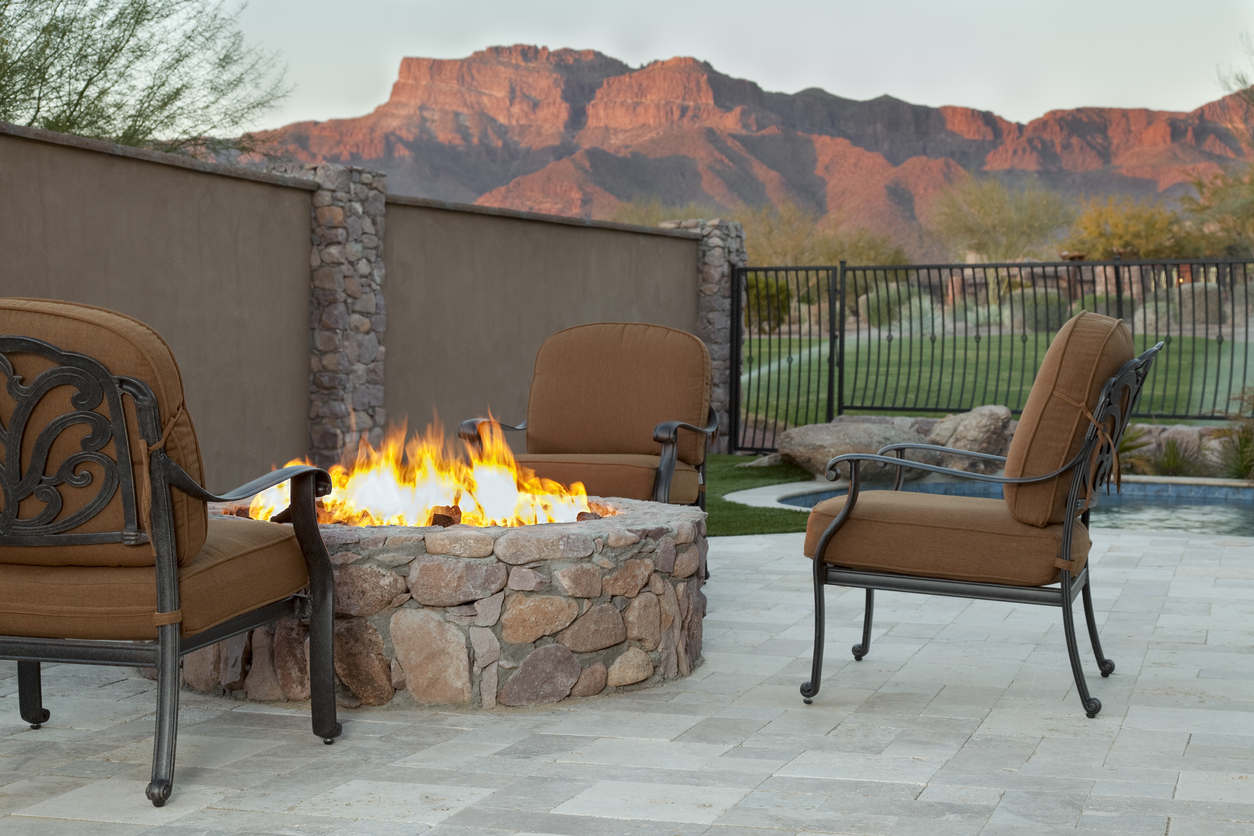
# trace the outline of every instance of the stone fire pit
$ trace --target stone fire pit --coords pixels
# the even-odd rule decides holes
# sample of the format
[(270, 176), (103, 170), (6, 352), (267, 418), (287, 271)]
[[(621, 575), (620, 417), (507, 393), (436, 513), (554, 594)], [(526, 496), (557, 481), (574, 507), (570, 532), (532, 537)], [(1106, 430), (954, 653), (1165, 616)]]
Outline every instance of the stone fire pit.
[[(685, 676), (700, 664), (705, 597), (701, 591), (707, 548), (704, 513), (695, 508), (619, 499), (599, 500), (618, 513), (596, 520), (515, 528), (322, 526), (336, 574), (336, 669), (344, 705), (384, 705), (398, 697), (422, 704), (482, 707), (536, 705)], [(187, 655), (183, 662), (185, 683), (198, 691), (223, 692), (253, 700), (306, 700), (309, 696), (305, 622), (287, 617), (270, 629), (259, 629)]]

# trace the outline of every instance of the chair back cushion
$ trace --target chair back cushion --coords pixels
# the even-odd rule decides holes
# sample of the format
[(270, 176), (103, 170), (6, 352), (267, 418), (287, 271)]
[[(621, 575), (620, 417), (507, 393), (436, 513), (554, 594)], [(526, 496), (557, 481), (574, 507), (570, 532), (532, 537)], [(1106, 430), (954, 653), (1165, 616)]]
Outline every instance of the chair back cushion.
[[(1083, 311), (1063, 325), (1046, 352), (1024, 408), (1007, 455), (1005, 475), (1009, 477), (1039, 476), (1059, 469), (1079, 453), (1102, 388), (1106, 381), (1134, 356), (1133, 342), (1127, 326), (1120, 320)], [(1049, 480), (1033, 484), (1004, 486), (1004, 497), (1015, 519), (1039, 527), (1062, 523), (1065, 519), (1067, 498), (1075, 471), (1069, 471)]]
[[(102, 364), (113, 376), (129, 376), (145, 382), (154, 393), (167, 437), (164, 449), (167, 455), (203, 485), (203, 471), (198, 443), (190, 417), (183, 407), (183, 388), (179, 369), (167, 344), (152, 328), (128, 316), (93, 306), (51, 300), (0, 298), (0, 335), (32, 337), (49, 343), (61, 350), (85, 355)], [(0, 552), (3, 563), (57, 566), (149, 566), (156, 562), (152, 544), (109, 543), (88, 545), (6, 546)], [(171, 496), (178, 562), (185, 563), (199, 552), (206, 538), (207, 512), (205, 504), (174, 489)], [(140, 526), (151, 538), (150, 500), (151, 484), (144, 466), (147, 450), (139, 429), (133, 399), (122, 397), (129, 443), (129, 463), (133, 474)], [(34, 436), (59, 415), (76, 410), (70, 403), (71, 386), (58, 386), (41, 399), (28, 424), (22, 452), (22, 472), (30, 465)], [(119, 490), (102, 511), (72, 530), (76, 533), (121, 531), (124, 527), (123, 498)], [(53, 473), (60, 462), (79, 450), (83, 432), (64, 431), (57, 437), (44, 472)], [(54, 365), (51, 360), (32, 354), (10, 356), (16, 374), (29, 384), (37, 374)], [(0, 386), (0, 423), (8, 425), (15, 401)], [(62, 489), (66, 504), (58, 519), (76, 510), (75, 492)], [(112, 441), (101, 451), (122, 463)], [(39, 500), (29, 498), (31, 512), (39, 511)], [(88, 494), (76, 502), (80, 508), (95, 490), (91, 485)], [(22, 516), (29, 516), (24, 502)]]
[[(705, 344), (693, 334), (663, 326), (637, 323), (599, 323), (573, 327), (553, 335), (543, 343), (537, 355), (528, 406), (527, 449), (529, 453), (575, 453), (660, 455), (661, 445), (653, 440), (653, 430), (660, 422), (676, 420), (703, 427), (706, 423), (710, 398), (711, 360)], [(701, 434), (680, 430), (678, 437), (678, 459), (695, 466), (703, 461), (705, 439)]]

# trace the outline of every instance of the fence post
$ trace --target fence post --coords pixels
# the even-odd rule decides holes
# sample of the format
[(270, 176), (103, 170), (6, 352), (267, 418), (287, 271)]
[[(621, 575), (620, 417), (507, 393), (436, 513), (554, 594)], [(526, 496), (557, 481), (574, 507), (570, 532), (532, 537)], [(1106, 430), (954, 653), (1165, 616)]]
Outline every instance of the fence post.
[(726, 444), (726, 452), (733, 453), (739, 449), (741, 430), (739, 416), (742, 403), (741, 376), (744, 317), (742, 306), (742, 287), (745, 281), (745, 268), (741, 266), (733, 266), (731, 273), (731, 306), (730, 337), (729, 341), (731, 369), (730, 380), (730, 394), (728, 406), (728, 434)]
[[(846, 316), (846, 260), (839, 261), (838, 314), (838, 320), (830, 326), (832, 334), (832, 345), (829, 349), (829, 364), (834, 353), (836, 357), (835, 369), (837, 378), (835, 400), (835, 415), (843, 415), (844, 369), (844, 359)], [(832, 411), (829, 406), (829, 422), (833, 420)]]
[(1123, 319), (1122, 286), (1122, 280), (1121, 271), (1119, 263), (1122, 258), (1121, 252), (1116, 252), (1114, 260), (1115, 281), (1116, 311), (1116, 319)]

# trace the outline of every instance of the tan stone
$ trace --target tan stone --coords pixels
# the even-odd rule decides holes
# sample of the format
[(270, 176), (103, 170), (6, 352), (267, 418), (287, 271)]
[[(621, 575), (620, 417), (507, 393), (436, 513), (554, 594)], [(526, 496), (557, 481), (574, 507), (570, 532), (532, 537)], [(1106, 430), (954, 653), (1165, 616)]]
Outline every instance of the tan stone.
[(523, 591), (538, 591), (549, 583), (549, 579), (542, 574), (526, 567), (516, 566), (510, 569), (507, 585), (509, 589)]
[(647, 653), (636, 647), (631, 647), (618, 658), (608, 670), (607, 681), (608, 686), (619, 687), (637, 683), (645, 680), (653, 675), (653, 665)]
[(480, 627), (489, 627), (497, 623), (501, 614), (505, 592), (503, 590), (493, 595), (475, 602), (474, 606), (475, 610), (474, 624)]
[(368, 616), (373, 615), (389, 607), (394, 599), (407, 592), (405, 579), (392, 572), (366, 566), (350, 565), (335, 569), (335, 610), (337, 614), (355, 616)]
[(670, 537), (665, 537), (657, 543), (653, 558), (657, 571), (668, 573), (672, 571), (676, 554), (676, 541)]
[(600, 693), (605, 689), (607, 682), (607, 668), (603, 662), (598, 662), (588, 668), (584, 669), (576, 683), (573, 687), (570, 695), (576, 697), (589, 697)]
[(569, 694), (581, 675), (581, 666), (568, 648), (560, 644), (552, 644), (539, 648), (528, 655), (500, 691), (498, 701), (502, 704), (512, 706), (533, 705), (561, 700)]
[(474, 651), (474, 668), (480, 670), (495, 662), (500, 658), (501, 652), (500, 644), (496, 636), (490, 629), (475, 626), (470, 628), (470, 636), (472, 647)]
[(676, 532), (674, 540), (677, 545), (681, 545), (689, 543), (693, 541), (695, 536), (695, 528), (693, 524), (689, 522), (681, 522), (676, 525)]
[(480, 679), (480, 701), (482, 709), (494, 709), (497, 703), (497, 695), (499, 679), (499, 663), (493, 662), (484, 669)]
[(274, 665), (273, 656), (273, 635), (269, 628), (258, 628), (251, 632), (251, 665), (244, 682), (244, 689), (249, 700), (266, 701), (275, 701), (285, 699)]
[(334, 632), (335, 670), (342, 683), (365, 705), (379, 706), (388, 703), (394, 695), (390, 662), (384, 654), (384, 641), (376, 629), (365, 618), (337, 619)]
[(290, 616), (286, 616), (276, 621), (273, 656), (275, 668), (280, 685), (286, 698), (291, 701), (302, 701), (310, 698), (308, 641), (308, 624)]
[(667, 579), (656, 572), (650, 577), (649, 586), (649, 591), (660, 597), (664, 594), (665, 588), (670, 585)]
[(220, 644), (214, 644), (189, 653), (184, 656), (182, 662), (183, 668), (182, 675), (183, 681), (186, 685), (194, 690), (202, 692), (212, 692), (219, 683), (219, 666)]
[(344, 216), (342, 207), (332, 206), (319, 207), (315, 210), (316, 220), (318, 225), (324, 227), (344, 227)]
[(508, 597), (504, 613), (501, 618), (503, 640), (510, 643), (529, 643), (545, 635), (550, 635), (570, 625), (578, 613), (578, 605), (574, 601), (554, 596), (527, 596), (516, 594)]
[(508, 569), (499, 562), (424, 555), (416, 558), (410, 565), (408, 580), (409, 588), (414, 599), (425, 606), (442, 607), (451, 607), (485, 598), (503, 589), (508, 577)]
[(553, 581), (568, 595), (585, 598), (595, 598), (600, 596), (602, 585), (601, 571), (595, 565), (588, 563), (581, 563), (558, 570), (553, 573)]
[(671, 574), (676, 578), (688, 578), (696, 572), (700, 564), (700, 556), (698, 546), (690, 544), (676, 555)]
[(618, 571), (604, 578), (602, 585), (602, 591), (606, 594), (613, 596), (635, 597), (654, 571), (654, 562), (648, 558), (638, 558), (626, 561)]
[(680, 612), (678, 600), (674, 587), (670, 584), (666, 584), (663, 593), (660, 597), (661, 609), (661, 616), (660, 629), (664, 632), (672, 628), (674, 624), (680, 620)]
[(546, 560), (571, 560), (590, 556), (594, 550), (592, 540), (587, 535), (536, 530), (518, 530), (508, 532), (496, 540), (495, 553), (498, 559), (513, 565), (525, 564)]
[(392, 659), (390, 665), (391, 684), (395, 690), (400, 690), (405, 688), (405, 679), (403, 669), (398, 660)]
[(637, 533), (623, 529), (613, 529), (606, 536), (606, 546), (611, 549), (620, 548), (639, 543), (641, 538)]
[(435, 555), (451, 555), (464, 558), (482, 558), (490, 556), (493, 552), (495, 540), (490, 534), (474, 527), (458, 525), (426, 534), (425, 537), (427, 553)]
[(661, 632), (660, 623), (661, 608), (659, 598), (652, 592), (641, 592), (625, 609), (622, 616), (628, 639), (639, 643), (644, 650), (651, 651), (658, 647)]
[(393, 615), (390, 624), (392, 644), (403, 671), (407, 690), (413, 699), (420, 704), (451, 705), (463, 705), (469, 703), (471, 695), (470, 664), (464, 634), (455, 626), (444, 622), (432, 612), (414, 609), (401, 609)]
[(617, 609), (610, 603), (600, 603), (592, 607), (556, 636), (557, 640), (578, 654), (605, 649), (626, 641), (627, 635), (623, 620)]

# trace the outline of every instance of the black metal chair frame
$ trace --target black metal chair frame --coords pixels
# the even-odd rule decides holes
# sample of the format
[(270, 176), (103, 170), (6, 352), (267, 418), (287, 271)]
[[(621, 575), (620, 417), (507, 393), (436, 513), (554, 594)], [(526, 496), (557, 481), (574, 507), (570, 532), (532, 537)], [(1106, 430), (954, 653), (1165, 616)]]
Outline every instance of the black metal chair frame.
[[(42, 705), (40, 662), (156, 667), (158, 688), (152, 779), (145, 792), (154, 805), (161, 808), (172, 792), (180, 684), (179, 662), (183, 655), (289, 615), (310, 618), (310, 678), (313, 733), (329, 745), (342, 731), (336, 717), (333, 653), (334, 600), (332, 567), (317, 525), (316, 499), (331, 492), (328, 472), (308, 465), (279, 469), (223, 495), (210, 494), (164, 453), (161, 415), (152, 390), (141, 380), (112, 374), (102, 364), (83, 354), (67, 352), (39, 339), (0, 335), (0, 372), (16, 405), (7, 427), (0, 425), (2, 507), (0, 511), (0, 546), (84, 546), (107, 543), (146, 544), (150, 537), (140, 528), (123, 397), (130, 397), (135, 406), (140, 434), (149, 449), (148, 472), (151, 484), (151, 525), (159, 622), (156, 641), (104, 641), (0, 636), (0, 658), (18, 662), (19, 708), (22, 718), (37, 730), (51, 715)], [(262, 607), (187, 638), (182, 638), (175, 533), (170, 490), (174, 488), (205, 502), (239, 502), (290, 479), (292, 504), (271, 521), (292, 523), (310, 576), (309, 595), (299, 594)], [(55, 387), (75, 386), (71, 402), (76, 411), (62, 414), (44, 428), (36, 440), (31, 464), (24, 475), (20, 470), (25, 426), (39, 400)], [(45, 473), (52, 444), (63, 431), (77, 424), (90, 428), (79, 451), (65, 458), (51, 477)], [(57, 521), (63, 505), (58, 485), (85, 488), (94, 480), (87, 463), (97, 466), (103, 474), (98, 492), (83, 508)], [(77, 534), (74, 530), (102, 511), (120, 492), (125, 523), (122, 531)], [(15, 374), (7, 354), (35, 354), (56, 363), (28, 384)], [(19, 519), (18, 504), (32, 495), (45, 505), (34, 518)], [(116, 456), (101, 452), (112, 440)]]
[(1067, 649), (1077, 690), (1088, 718), (1094, 718), (1101, 708), (1101, 702), (1090, 694), (1080, 661), (1072, 609), (1077, 594), (1082, 596), (1090, 642), (1102, 676), (1107, 677), (1115, 670), (1115, 663), (1103, 655), (1090, 592), (1090, 568), (1087, 564), (1077, 575), (1062, 567), (1058, 586), (1026, 587), (857, 570), (828, 564), (822, 559), (832, 539), (849, 518), (856, 505), (860, 487), (859, 466), (864, 462), (896, 467), (894, 491), (902, 488), (905, 467), (967, 479), (1004, 484), (1033, 484), (1073, 471), (1066, 507), (1061, 560), (1071, 566), (1072, 535), (1077, 517), (1088, 526), (1090, 509), (1118, 463), (1118, 444), (1136, 407), (1144, 381), (1163, 342), (1128, 362), (1104, 385), (1079, 454), (1060, 469), (1041, 476), (1015, 478), (973, 473), (903, 459), (907, 450), (921, 449), (1003, 463), (1004, 457), (923, 444), (894, 444), (881, 449), (878, 454), (851, 454), (834, 457), (826, 466), (829, 481), (839, 477), (839, 465), (849, 463), (850, 483), (847, 502), (819, 539), (812, 564), (815, 601), (815, 638), (811, 676), (800, 688), (805, 703), (810, 704), (820, 689), (825, 629), (825, 585), (866, 589), (862, 642), (851, 647), (854, 660), (859, 661), (870, 651), (875, 589), (1058, 607), (1062, 610)]
[[(717, 435), (718, 427), (717, 415), (712, 407), (708, 411), (707, 426), (700, 427), (681, 421), (669, 421), (660, 423), (654, 428), (653, 439), (662, 445), (661, 458), (655, 479), (652, 500), (656, 502), (668, 503), (670, 494), (670, 488), (677, 462), (678, 430), (685, 430), (704, 434), (704, 453), (702, 461), (698, 468), (699, 492), (697, 507), (706, 510), (706, 463), (712, 438)], [(492, 424), (505, 430), (516, 431), (526, 430), (526, 420), (517, 425), (509, 425), (492, 418), (473, 418), (459, 424), (458, 436), (471, 444), (479, 444), (481, 440), (480, 433), (483, 425)]]

